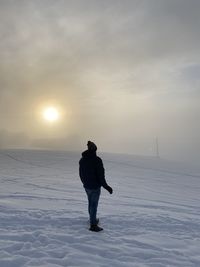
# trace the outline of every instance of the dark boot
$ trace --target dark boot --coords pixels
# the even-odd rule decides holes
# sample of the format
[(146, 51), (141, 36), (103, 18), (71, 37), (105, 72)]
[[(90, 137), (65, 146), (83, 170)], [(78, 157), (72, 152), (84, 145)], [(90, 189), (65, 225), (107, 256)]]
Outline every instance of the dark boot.
[(94, 232), (98, 232), (103, 230), (103, 228), (102, 228), (97, 225), (91, 225), (89, 229), (89, 230)]

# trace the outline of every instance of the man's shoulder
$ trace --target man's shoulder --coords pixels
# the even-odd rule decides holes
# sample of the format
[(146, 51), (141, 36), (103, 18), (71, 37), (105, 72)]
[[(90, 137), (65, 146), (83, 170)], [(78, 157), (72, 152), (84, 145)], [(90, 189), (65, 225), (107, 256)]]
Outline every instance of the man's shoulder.
[(96, 162), (98, 163), (102, 163), (102, 159), (98, 156), (96, 156)]

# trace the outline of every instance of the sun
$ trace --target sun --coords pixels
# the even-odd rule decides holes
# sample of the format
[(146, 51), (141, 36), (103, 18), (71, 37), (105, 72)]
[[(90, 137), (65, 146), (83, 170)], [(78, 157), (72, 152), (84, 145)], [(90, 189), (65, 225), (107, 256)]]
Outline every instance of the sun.
[(59, 119), (60, 115), (58, 109), (54, 107), (48, 107), (44, 109), (43, 112), (43, 117), (46, 121), (53, 122), (57, 121)]

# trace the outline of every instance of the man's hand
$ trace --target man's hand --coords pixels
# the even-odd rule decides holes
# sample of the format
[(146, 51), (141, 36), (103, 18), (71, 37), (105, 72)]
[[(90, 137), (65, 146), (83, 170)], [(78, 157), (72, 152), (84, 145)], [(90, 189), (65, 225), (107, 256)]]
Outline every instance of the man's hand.
[(113, 189), (109, 186), (108, 185), (106, 189), (111, 195), (113, 193)]

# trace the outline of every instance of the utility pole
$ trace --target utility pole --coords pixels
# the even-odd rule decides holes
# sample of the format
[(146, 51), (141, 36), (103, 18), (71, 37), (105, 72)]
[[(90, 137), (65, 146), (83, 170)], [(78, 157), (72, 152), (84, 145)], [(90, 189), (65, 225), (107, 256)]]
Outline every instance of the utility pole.
[(159, 147), (158, 137), (156, 137), (156, 157), (159, 158), (160, 158)]

